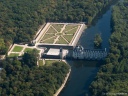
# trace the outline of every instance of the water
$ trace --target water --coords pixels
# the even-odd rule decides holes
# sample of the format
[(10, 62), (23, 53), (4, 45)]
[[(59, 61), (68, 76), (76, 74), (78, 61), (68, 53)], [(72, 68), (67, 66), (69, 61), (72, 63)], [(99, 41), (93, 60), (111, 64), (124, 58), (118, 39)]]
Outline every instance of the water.
[[(84, 96), (89, 93), (88, 88), (89, 90), (89, 86), (93, 80), (96, 75), (97, 71), (98, 73), (99, 68), (103, 62), (93, 61), (84, 61), (80, 60), (82, 61), (68, 61), (69, 65), (70, 63), (71, 69), (72, 70), (71, 73), (69, 80), (69, 81), (66, 85), (66, 86), (62, 92), (61, 92), (60, 96)], [(100, 33), (103, 41), (102, 44), (102, 49), (106, 48), (109, 49), (109, 43), (108, 39), (110, 38), (111, 30), (110, 25), (111, 13), (111, 9), (109, 9), (98, 21), (96, 24), (85, 30), (85, 31), (82, 35), (78, 43), (79, 44), (83, 46), (85, 48), (89, 48), (93, 49), (93, 45), (94, 45), (93, 43), (95, 34)]]
[(94, 42), (93, 44), (95, 34), (101, 34), (102, 40), (103, 40), (102, 45), (103, 50), (105, 48), (109, 49), (107, 48), (109, 48), (109, 44), (108, 40), (111, 34), (110, 30), (111, 32), (110, 24), (111, 14), (111, 10), (108, 10), (102, 17), (102, 18), (98, 20), (98, 22), (94, 25), (87, 29), (86, 30), (82, 35), (78, 43), (82, 45), (83, 46), (85, 47), (83, 48), (89, 48), (93, 49), (94, 47)]

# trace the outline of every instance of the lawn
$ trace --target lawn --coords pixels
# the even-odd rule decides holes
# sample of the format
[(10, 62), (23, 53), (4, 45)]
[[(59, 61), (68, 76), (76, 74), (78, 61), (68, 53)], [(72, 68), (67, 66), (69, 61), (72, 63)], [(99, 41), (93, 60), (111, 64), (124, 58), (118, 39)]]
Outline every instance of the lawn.
[[(31, 51), (34, 49), (32, 48), (25, 48), (24, 52)], [(39, 54), (40, 51), (41, 50), (37, 50)]]
[(58, 42), (57, 40), (56, 44), (68, 44), (67, 40), (66, 42), (62, 37), (59, 37)]
[(68, 26), (67, 24), (64, 30), (64, 32), (65, 32), (72, 29), (76, 27), (78, 27), (78, 25), (73, 25), (69, 24)]
[[(51, 63), (58, 62), (57, 60), (45, 60), (45, 66), (51, 66), (53, 64)], [(38, 60), (39, 66), (43, 66), (44, 64), (43, 65), (43, 60)]]
[(61, 30), (62, 27), (63, 29), (64, 24), (52, 24), (52, 25), (59, 33)]
[[(71, 41), (74, 35), (78, 29), (80, 25), (78, 24), (68, 24), (66, 25), (64, 30), (62, 30), (64, 31), (60, 33), (61, 30), (64, 26), (64, 24), (51, 24), (50, 27), (43, 37), (41, 38), (40, 43), (46, 43), (53, 44), (55, 41), (55, 44), (69, 44)], [(56, 40), (57, 37), (59, 37), (59, 40)], [(55, 31), (56, 30), (58, 31)], [(65, 38), (62, 38), (63, 37)]]
[(25, 48), (24, 52), (30, 51), (34, 50), (31, 48)]
[(55, 34), (45, 34), (41, 40), (42, 40), (42, 41), (51, 37), (55, 36)]
[(43, 66), (44, 64), (43, 65), (43, 60), (38, 60), (39, 66)]
[(15, 57), (19, 56), (19, 53), (12, 53), (7, 57)]
[(54, 27), (50, 27), (46, 33), (57, 33), (57, 31), (52, 28)]
[(65, 32), (67, 34), (75, 34), (78, 28), (79, 27), (76, 27), (72, 28), (72, 29)]
[(52, 43), (53, 45), (55, 38), (56, 40), (56, 36), (54, 37), (53, 37), (49, 39), (43, 41), (40, 43)]
[(13, 50), (11, 51), (14, 52), (21, 52), (23, 48), (24, 47), (19, 46), (15, 46)]
[(45, 60), (45, 64), (46, 66), (50, 66), (55, 62), (60, 62), (56, 60)]
[(64, 35), (63, 37), (69, 42), (71, 42), (72, 38), (73, 40), (73, 35)]

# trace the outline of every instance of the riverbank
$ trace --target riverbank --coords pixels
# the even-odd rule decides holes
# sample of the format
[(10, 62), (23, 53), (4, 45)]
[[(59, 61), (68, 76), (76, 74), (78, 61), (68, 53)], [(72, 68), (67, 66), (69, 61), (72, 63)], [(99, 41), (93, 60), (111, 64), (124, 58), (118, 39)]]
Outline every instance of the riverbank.
[(128, 6), (128, 1), (126, 0), (125, 1), (121, 0), (116, 4), (117, 5), (112, 6), (111, 29), (112, 29), (110, 39), (109, 37), (110, 46), (111, 47), (109, 47), (111, 51), (110, 51), (108, 56), (106, 59), (105, 65), (100, 67), (100, 70), (97, 75), (95, 79), (91, 85), (90, 86), (90, 91), (92, 96), (110, 96), (108, 95), (115, 96), (128, 96), (128, 86), (127, 88), (128, 82), (128, 66), (127, 64), (128, 60), (127, 56), (128, 57), (127, 43), (128, 39), (128, 26), (127, 18), (128, 12), (127, 10)]
[[(71, 68), (70, 67), (69, 71), (66, 76), (64, 80), (64, 81), (61, 86), (56, 92), (53, 96), (58, 96), (65, 86), (69, 77), (71, 72)], [(67, 62), (65, 60), (64, 62), (67, 64)]]
[[(66, 74), (65, 78), (61, 86), (60, 87), (53, 96), (58, 96), (61, 92), (65, 86), (67, 82), (71, 72), (71, 67), (69, 67), (69, 72)], [(46, 61), (45, 60), (46, 60), (51, 62), (49, 62), (49, 63), (58, 61), (58, 62), (61, 62), (61, 61), (70, 66), (65, 60), (60, 60), (60, 59), (45, 59), (44, 61), (45, 61), (46, 64)], [(48, 64), (46, 66), (51, 66)], [(48, 63), (48, 62), (47, 62)], [(43, 63), (44, 64), (44, 63)]]

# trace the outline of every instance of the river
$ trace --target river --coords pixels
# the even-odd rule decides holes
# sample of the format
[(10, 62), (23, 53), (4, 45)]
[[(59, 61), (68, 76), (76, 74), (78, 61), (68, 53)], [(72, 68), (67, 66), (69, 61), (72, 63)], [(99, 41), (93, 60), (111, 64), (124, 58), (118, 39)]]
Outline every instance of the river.
[[(76, 61), (69, 60), (71, 61), (67, 61), (71, 67), (71, 72), (69, 80), (66, 85), (64, 89), (62, 91), (59, 96), (90, 96), (89, 93), (89, 86), (93, 80), (97, 73), (102, 63), (103, 62), (93, 61), (74, 60)], [(78, 43), (79, 44), (83, 46), (84, 48), (88, 48), (93, 49), (93, 42), (95, 34), (100, 33), (103, 41), (102, 44), (102, 49), (107, 48), (108, 51), (109, 47), (109, 41), (108, 41), (110, 37), (111, 33), (110, 21), (111, 17), (111, 8), (103, 14), (101, 18), (99, 18), (96, 24), (91, 26), (92, 27), (87, 28), (83, 33)]]

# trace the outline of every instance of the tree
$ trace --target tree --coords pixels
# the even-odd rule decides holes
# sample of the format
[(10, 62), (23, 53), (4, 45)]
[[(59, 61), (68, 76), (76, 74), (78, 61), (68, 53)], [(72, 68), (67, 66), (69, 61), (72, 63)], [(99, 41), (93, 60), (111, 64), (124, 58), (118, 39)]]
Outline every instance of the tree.
[(38, 51), (35, 49), (31, 50), (33, 51), (27, 51), (25, 54), (24, 52), (23, 59), (24, 64), (26, 64), (30, 67), (36, 66), (37, 65), (37, 61), (39, 56)]
[(5, 54), (6, 50), (6, 46), (4, 40), (5, 39), (0, 38), (0, 54)]
[(94, 38), (94, 46), (97, 47), (101, 47), (102, 39), (100, 35), (101, 34), (96, 34)]

